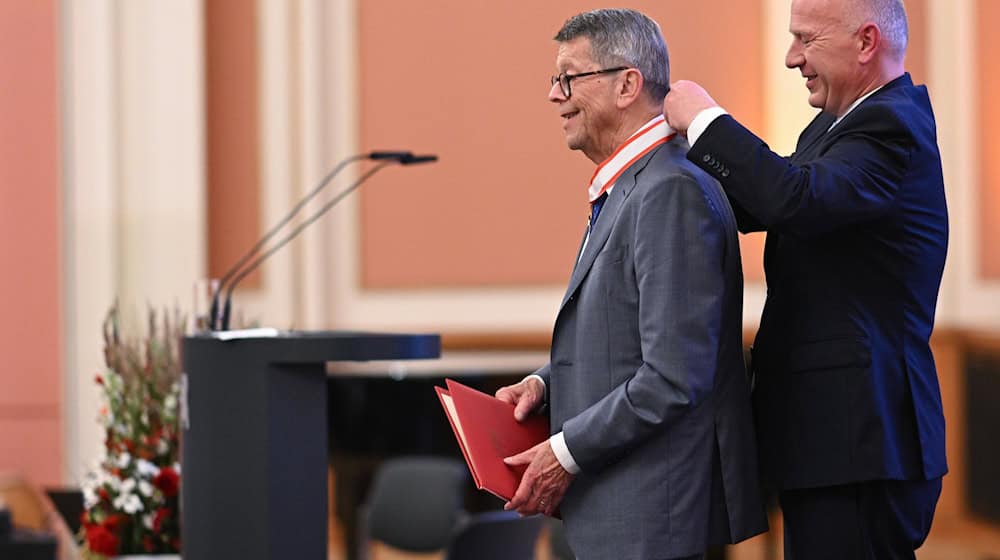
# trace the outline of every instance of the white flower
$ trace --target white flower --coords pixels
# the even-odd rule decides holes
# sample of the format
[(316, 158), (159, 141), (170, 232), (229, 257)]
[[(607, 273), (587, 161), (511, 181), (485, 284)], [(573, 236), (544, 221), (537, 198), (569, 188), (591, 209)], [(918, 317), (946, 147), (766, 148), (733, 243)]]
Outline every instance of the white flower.
[(96, 492), (94, 488), (89, 486), (84, 486), (83, 489), (84, 498), (84, 502), (85, 508), (89, 510), (98, 504), (99, 500)]
[(149, 461), (144, 459), (136, 459), (136, 470), (141, 477), (152, 479), (159, 473), (160, 469), (156, 465)]
[(130, 494), (135, 490), (136, 486), (136, 481), (131, 478), (123, 480), (121, 487), (121, 494)]
[(166, 438), (159, 438), (157, 445), (157, 453), (160, 455), (166, 455), (170, 451), (170, 447), (169, 443)]
[(127, 452), (122, 452), (118, 457), (117, 462), (117, 466), (122, 469), (127, 468), (131, 460), (131, 455)]
[(152, 496), (154, 488), (152, 484), (145, 480), (141, 480), (138, 484), (139, 493), (148, 498)]
[(149, 530), (153, 530), (153, 521), (154, 515), (151, 513), (142, 516), (142, 523), (145, 528)]
[(143, 510), (143, 503), (137, 495), (133, 494), (129, 494), (123, 504), (122, 510), (129, 514), (134, 514), (138, 512)]

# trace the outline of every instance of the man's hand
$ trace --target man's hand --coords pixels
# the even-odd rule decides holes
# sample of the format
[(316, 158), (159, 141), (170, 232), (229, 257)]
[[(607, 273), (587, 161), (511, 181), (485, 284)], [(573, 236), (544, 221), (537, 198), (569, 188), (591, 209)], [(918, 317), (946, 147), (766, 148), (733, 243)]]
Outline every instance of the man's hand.
[(717, 106), (717, 104), (701, 86), (694, 82), (683, 80), (673, 83), (664, 103), (664, 114), (669, 125), (683, 135), (686, 135), (692, 121), (702, 110)]
[(554, 454), (549, 441), (545, 441), (519, 454), (503, 459), (506, 464), (513, 467), (528, 465), (515, 494), (504, 506), (504, 510), (515, 510), (524, 515), (539, 513), (550, 516), (557, 510), (574, 476), (563, 468)]
[(544, 385), (536, 377), (528, 377), (517, 384), (503, 387), (498, 390), (495, 395), (497, 399), (515, 405), (514, 418), (520, 422), (525, 420), (530, 414), (543, 404), (545, 391)]

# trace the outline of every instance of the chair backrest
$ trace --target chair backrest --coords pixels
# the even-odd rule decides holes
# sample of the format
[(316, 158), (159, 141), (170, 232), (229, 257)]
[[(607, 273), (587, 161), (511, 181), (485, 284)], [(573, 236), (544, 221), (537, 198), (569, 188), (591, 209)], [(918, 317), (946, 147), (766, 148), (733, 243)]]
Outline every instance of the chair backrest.
[(441, 550), (446, 546), (464, 512), (462, 505), (468, 474), (465, 464), (455, 459), (434, 457), (405, 457), (387, 460), (377, 469), (367, 504), (367, 537), (399, 549), (412, 552), (427, 552)]
[[(79, 560), (80, 556), (75, 538), (48, 498), (44, 493), (21, 476), (13, 473), (0, 473), (0, 500), (10, 512), (14, 526), (19, 529), (36, 531), (40, 534), (48, 534), (54, 537), (57, 549), (57, 557), (61, 560)], [(0, 559), (6, 555), (0, 551)], [(38, 536), (31, 536), (30, 539), (38, 539)]]
[(550, 552), (552, 560), (574, 560), (575, 557), (566, 539), (563, 523), (560, 519), (548, 518)]
[(523, 517), (512, 511), (499, 511), (471, 515), (455, 535), (447, 551), (446, 560), (531, 560), (535, 558), (535, 551), (539, 534), (545, 519), (540, 516)]

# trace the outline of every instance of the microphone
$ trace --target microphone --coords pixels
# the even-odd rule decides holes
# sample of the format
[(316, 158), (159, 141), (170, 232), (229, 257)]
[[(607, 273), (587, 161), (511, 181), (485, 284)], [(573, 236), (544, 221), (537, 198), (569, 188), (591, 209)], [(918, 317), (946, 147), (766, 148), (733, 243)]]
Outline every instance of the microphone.
[[(228, 330), (231, 306), (232, 293), (239, 282), (257, 268), (262, 262), (280, 249), (361, 185), (365, 181), (384, 167), (393, 163), (407, 165), (434, 162), (438, 159), (436, 155), (426, 155), (416, 156), (408, 151), (374, 151), (368, 153), (351, 156), (342, 161), (311, 191), (275, 226), (264, 235), (223, 277), (214, 295), (211, 310), (211, 326), (213, 330)], [(253, 257), (257, 255), (269, 240), (300, 211), (302, 207), (330, 182), (334, 176), (348, 164), (363, 159), (368, 159), (381, 162), (365, 173), (292, 230), (273, 247), (249, 262)], [(224, 306), (219, 314), (219, 299), (224, 289), (226, 294)]]
[(397, 160), (401, 161), (415, 156), (410, 151), (374, 151), (367, 154), (368, 159), (375, 160)]
[(439, 158), (435, 155), (418, 155), (408, 154), (401, 157), (399, 161), (403, 165), (407, 165), (424, 163), (435, 162)]

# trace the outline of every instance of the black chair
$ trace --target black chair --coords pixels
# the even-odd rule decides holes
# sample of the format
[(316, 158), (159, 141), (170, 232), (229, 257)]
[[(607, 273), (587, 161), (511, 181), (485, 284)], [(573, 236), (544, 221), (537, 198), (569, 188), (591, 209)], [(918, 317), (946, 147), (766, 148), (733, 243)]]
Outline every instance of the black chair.
[(497, 511), (478, 514), (469, 517), (457, 531), (447, 550), (446, 560), (531, 560), (535, 558), (535, 547), (545, 519), (541, 516), (523, 517), (512, 511)]
[(574, 560), (575, 556), (566, 539), (564, 527), (562, 521), (558, 519), (549, 518), (547, 523), (549, 530), (550, 553), (553, 560)]
[(463, 499), (468, 479), (466, 464), (454, 459), (437, 457), (405, 457), (387, 460), (377, 469), (367, 502), (362, 506), (360, 514), (358, 559), (369, 558), (369, 542), (376, 540), (403, 551), (422, 553), (442, 550), (448, 545), (456, 528), (467, 515), (463, 508)]

